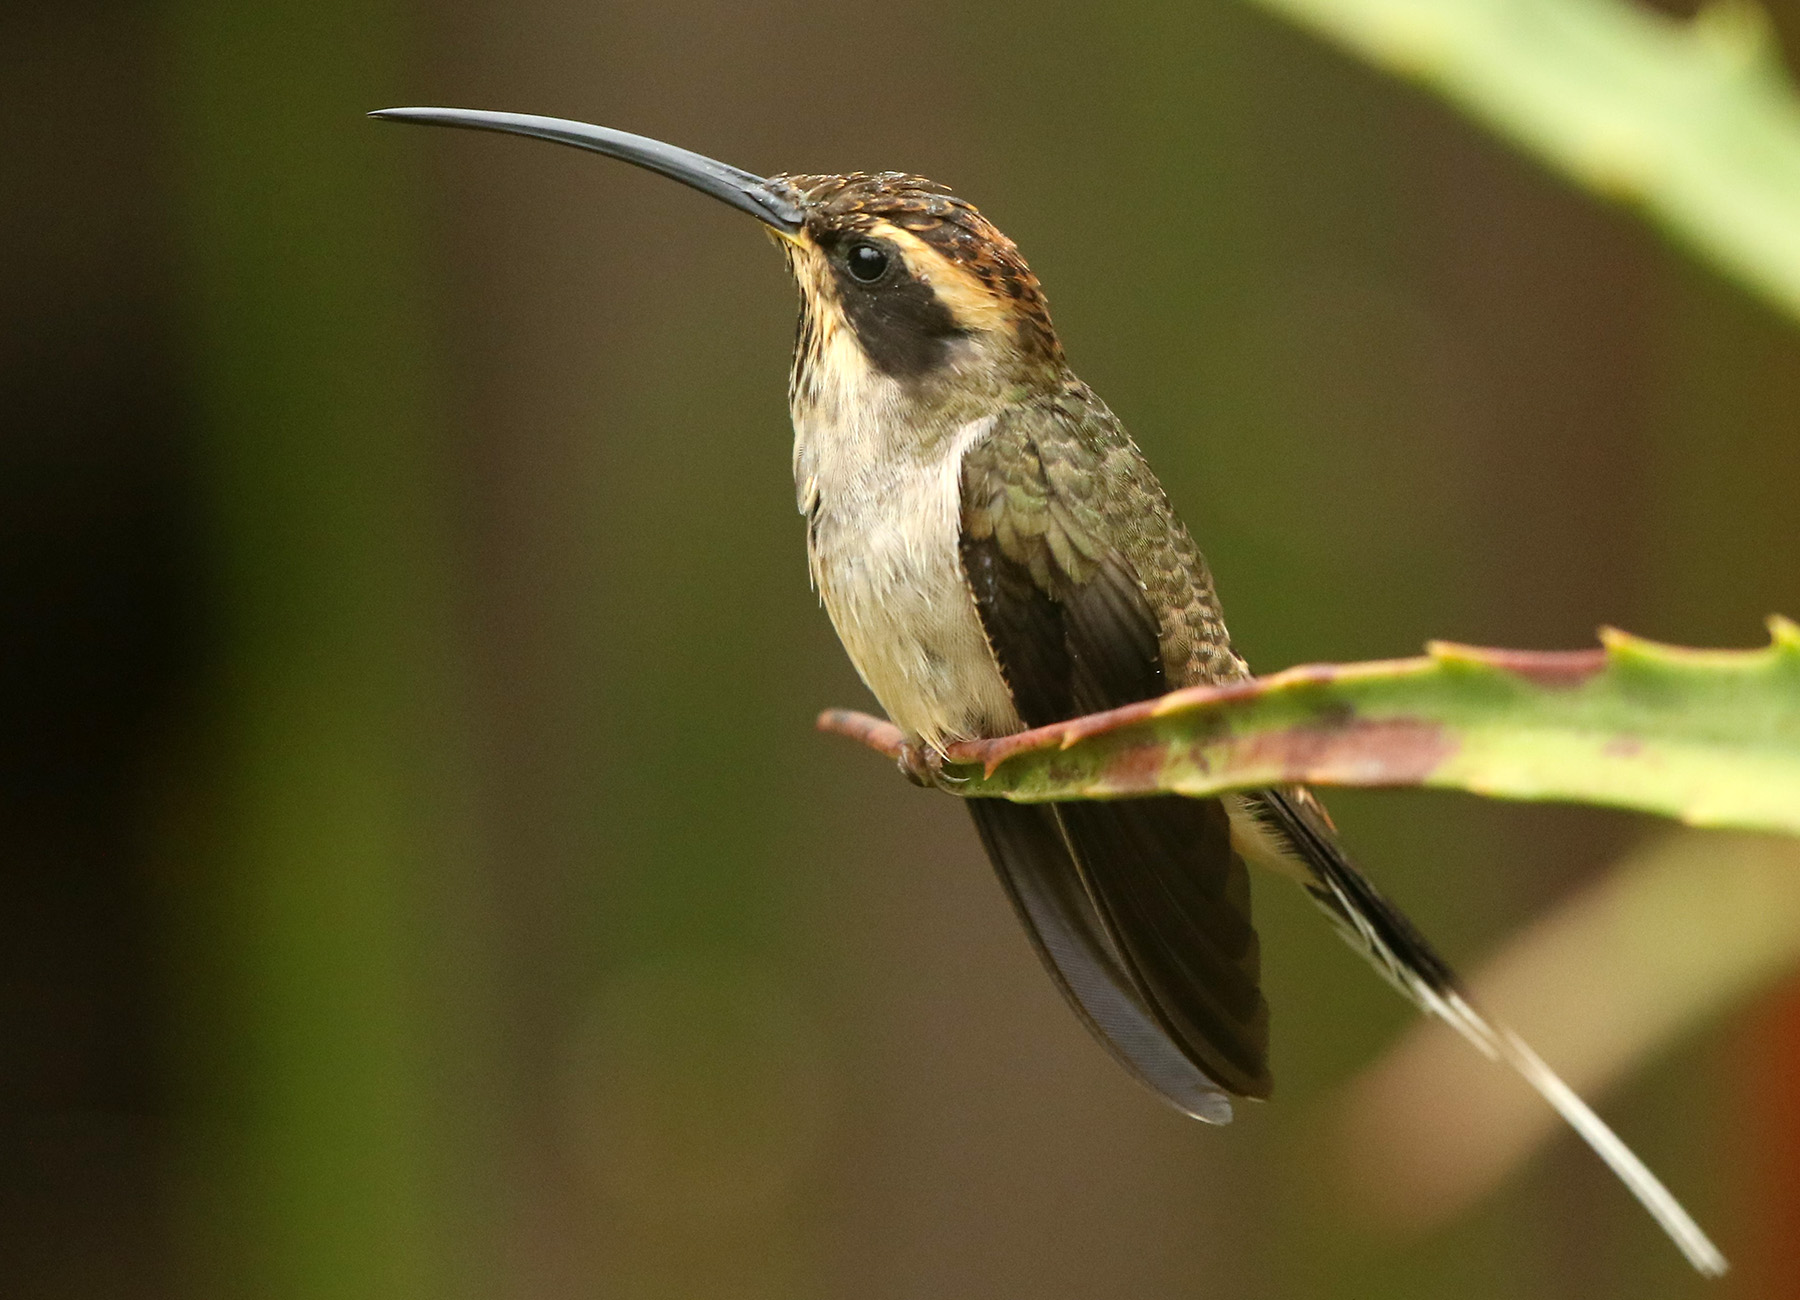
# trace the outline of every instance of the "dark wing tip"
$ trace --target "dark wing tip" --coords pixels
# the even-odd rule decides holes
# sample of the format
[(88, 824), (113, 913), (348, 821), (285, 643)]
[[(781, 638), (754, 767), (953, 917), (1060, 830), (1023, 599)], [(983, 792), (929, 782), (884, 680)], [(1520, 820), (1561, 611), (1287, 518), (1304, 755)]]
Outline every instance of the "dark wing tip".
[(1131, 976), (1124, 970), (1087, 893), (1050, 809), (981, 798), (967, 803), (989, 856), (1041, 960), (1078, 1017), (1121, 1066), (1170, 1105), (1203, 1123), (1225, 1124), (1233, 1118), (1231, 1099), (1190, 1057), (1141, 1000)]

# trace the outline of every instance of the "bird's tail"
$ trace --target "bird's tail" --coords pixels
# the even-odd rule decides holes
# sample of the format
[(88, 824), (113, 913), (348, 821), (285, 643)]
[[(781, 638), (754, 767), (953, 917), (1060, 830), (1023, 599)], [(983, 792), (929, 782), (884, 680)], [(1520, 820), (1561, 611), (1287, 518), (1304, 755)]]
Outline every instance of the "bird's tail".
[(1684, 1208), (1653, 1173), (1562, 1079), (1512, 1030), (1491, 1020), (1473, 1005), (1454, 972), (1395, 906), (1386, 900), (1345, 855), (1321, 806), (1305, 790), (1268, 790), (1245, 798), (1245, 807), (1266, 837), (1268, 831), (1304, 870), (1303, 885), (1351, 945), (1364, 954), (1385, 978), (1417, 1005), (1447, 1023), (1485, 1055), (1512, 1068), (1559, 1113), (1626, 1186), (1700, 1273), (1716, 1277), (1726, 1272), (1728, 1262)]

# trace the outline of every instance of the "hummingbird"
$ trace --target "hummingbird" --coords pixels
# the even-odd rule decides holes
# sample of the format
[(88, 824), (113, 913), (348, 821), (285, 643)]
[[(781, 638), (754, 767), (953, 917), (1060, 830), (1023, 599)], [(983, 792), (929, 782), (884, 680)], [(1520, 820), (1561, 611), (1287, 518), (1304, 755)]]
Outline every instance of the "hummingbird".
[[(1121, 420), (1070, 369), (1037, 279), (1013, 242), (972, 205), (933, 181), (899, 172), (756, 175), (672, 145), (607, 127), (548, 117), (450, 108), (393, 108), (373, 118), (517, 134), (593, 151), (684, 183), (757, 219), (781, 248), (801, 303), (788, 388), (795, 482), (813, 583), (854, 668), (906, 739), (901, 765), (917, 783), (950, 787), (944, 749), (1249, 674), (1230, 642), (1208, 565)], [(1295, 880), (1358, 951), (1407, 998), (1526, 1079), (1602, 1158), (1701, 1273), (1722, 1274), (1726, 1260), (1654, 1174), (1518, 1036), (1480, 1011), (1451, 967), (1348, 857), (1322, 804), (1308, 789), (1289, 786), (1202, 800), (1175, 795), (1031, 805), (968, 798), (977, 834), (1042, 963), (1072, 1009), (1116, 1062), (1175, 1109), (1210, 1124), (1230, 1121), (1235, 1100), (1269, 1097), (1268, 1024), (1247, 862)]]

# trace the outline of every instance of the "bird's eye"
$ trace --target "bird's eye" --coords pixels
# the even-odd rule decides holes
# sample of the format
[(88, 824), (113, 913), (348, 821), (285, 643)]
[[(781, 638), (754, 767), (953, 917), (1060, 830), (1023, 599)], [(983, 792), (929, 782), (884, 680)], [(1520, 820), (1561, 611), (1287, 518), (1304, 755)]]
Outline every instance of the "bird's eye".
[(880, 280), (887, 272), (890, 262), (889, 253), (873, 243), (861, 242), (851, 246), (844, 257), (850, 274), (859, 283), (872, 284)]

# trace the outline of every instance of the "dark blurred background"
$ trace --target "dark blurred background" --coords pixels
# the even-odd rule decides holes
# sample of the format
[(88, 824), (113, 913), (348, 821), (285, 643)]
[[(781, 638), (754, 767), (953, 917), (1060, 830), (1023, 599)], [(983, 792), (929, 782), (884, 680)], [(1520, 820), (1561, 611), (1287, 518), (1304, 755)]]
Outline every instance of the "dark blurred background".
[[(1394, 1235), (1357, 1217), (1328, 1137), (1335, 1099), (1411, 1018), (1280, 882), (1259, 882), (1279, 1097), (1215, 1131), (1166, 1111), (1096, 1051), (1039, 970), (958, 808), (809, 725), (819, 707), (867, 701), (810, 593), (789, 475), (784, 383), (793, 294), (752, 222), (642, 172), (534, 143), (368, 124), (368, 108), (435, 102), (573, 116), (662, 137), (755, 170), (909, 169), (949, 181), (1016, 237), (1047, 286), (1072, 362), (1133, 428), (1213, 562), (1240, 647), (1255, 665), (1412, 654), (1427, 637), (1532, 647), (1584, 646), (1600, 622), (1695, 645), (1756, 645), (1767, 612), (1800, 613), (1796, 327), (1413, 92), (1225, 0), (1128, 6), (460, 3), (67, 0), (0, 11), (0, 1044), (0, 1292), (21, 1298), (154, 1297), (1677, 1296), (1704, 1290), (1597, 1162), (1565, 1136), (1447, 1228)], [(1785, 992), (1673, 1043), (1601, 1105), (1742, 1265), (1722, 1294), (1774, 1295), (1800, 1288), (1800, 1163), (1793, 1154), (1800, 1006)], [(1358, 853), (1454, 957), (1471, 964), (1646, 834), (1643, 819), (1408, 793), (1333, 798)]]

